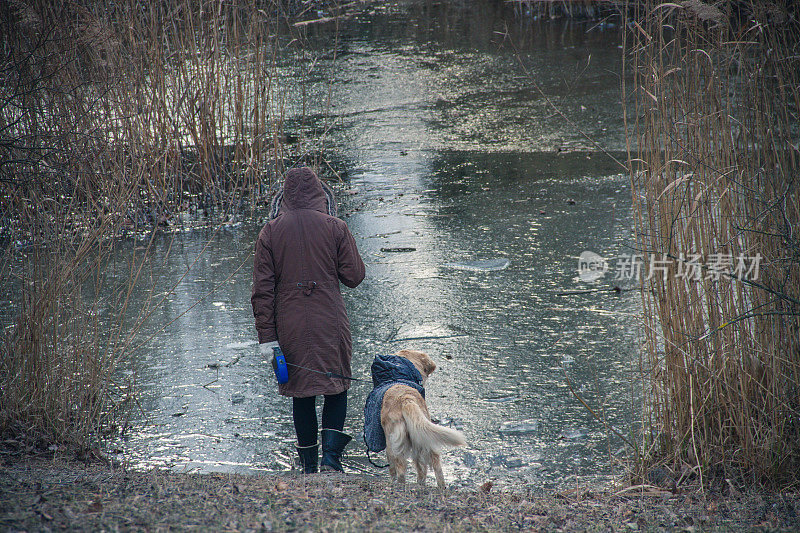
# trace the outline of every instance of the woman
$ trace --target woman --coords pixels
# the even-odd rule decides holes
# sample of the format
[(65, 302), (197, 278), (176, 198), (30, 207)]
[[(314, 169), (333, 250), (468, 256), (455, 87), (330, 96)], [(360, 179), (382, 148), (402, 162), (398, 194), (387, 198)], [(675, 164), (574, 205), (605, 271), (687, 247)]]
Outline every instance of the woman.
[(335, 207), (332, 196), (312, 170), (305, 167), (288, 170), (281, 195), (276, 200), (272, 219), (262, 229), (256, 241), (252, 295), (251, 299), (262, 355), (271, 360), (273, 347), (280, 346), (288, 363), (305, 367), (289, 366), (289, 382), (279, 385), (279, 393), (293, 398), (293, 419), (298, 441), (297, 447), (303, 471), (310, 474), (317, 471), (318, 458), (316, 396), (324, 395), (322, 418), (322, 469), (342, 470), (340, 461), (341, 453), (351, 437), (342, 432), (346, 411), (348, 379), (329, 377), (310, 369), (349, 377), (352, 347), (350, 328), (338, 282), (354, 288), (364, 279), (365, 268), (352, 235), (343, 221), (335, 217)]

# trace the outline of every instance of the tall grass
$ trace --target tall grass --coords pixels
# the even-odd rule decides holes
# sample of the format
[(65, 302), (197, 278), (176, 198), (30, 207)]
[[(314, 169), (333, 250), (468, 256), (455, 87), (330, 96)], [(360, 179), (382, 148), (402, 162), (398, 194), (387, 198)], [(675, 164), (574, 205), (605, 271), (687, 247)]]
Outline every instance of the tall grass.
[[(800, 25), (788, 2), (660, 2), (648, 0), (629, 9), (626, 49), (632, 61), (635, 108), (628, 111), (634, 212), (644, 271), (652, 261), (668, 269), (642, 281), (646, 328), (643, 367), (646, 377), (644, 466), (663, 465), (697, 475), (703, 486), (729, 476), (779, 486), (797, 482), (800, 471), (800, 199), (798, 135), (800, 100)], [(738, 258), (760, 256), (759, 273), (737, 270)]]
[(24, 0), (0, 3), (0, 35), (2, 62), (0, 73), (0, 227), (2, 299), (11, 304), (0, 338), (0, 437), (23, 448), (61, 443), (87, 450), (101, 434), (114, 430), (122, 402), (130, 400), (130, 390), (114, 380), (116, 364), (130, 346), (126, 322), (120, 318), (101, 318), (105, 312), (124, 314), (145, 257), (132, 258), (128, 282), (112, 287), (103, 284), (115, 237), (128, 228), (152, 229), (175, 222), (178, 214), (197, 210), (225, 212), (254, 204), (284, 163), (281, 136), (286, 81), (280, 77), (277, 58), (281, 28), (277, 21), (287, 2), (248, 0), (233, 1), (175, 0), (162, 2)]

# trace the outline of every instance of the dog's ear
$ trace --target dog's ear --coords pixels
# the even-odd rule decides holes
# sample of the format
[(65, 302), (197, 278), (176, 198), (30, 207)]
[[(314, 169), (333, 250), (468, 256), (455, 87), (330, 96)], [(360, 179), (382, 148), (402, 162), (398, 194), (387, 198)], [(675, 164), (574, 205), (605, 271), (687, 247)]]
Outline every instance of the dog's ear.
[(420, 372), (426, 377), (428, 376), (437, 368), (436, 365), (426, 353), (415, 350), (402, 349), (395, 354), (406, 358), (413, 362)]
[(423, 359), (422, 357), (422, 362), (424, 371), (426, 375), (430, 375), (437, 367), (435, 363), (431, 360), (427, 353)]
[(429, 376), (437, 367), (429, 355), (423, 352), (413, 351), (414, 354), (421, 365), (422, 366), (422, 370), (425, 376)]

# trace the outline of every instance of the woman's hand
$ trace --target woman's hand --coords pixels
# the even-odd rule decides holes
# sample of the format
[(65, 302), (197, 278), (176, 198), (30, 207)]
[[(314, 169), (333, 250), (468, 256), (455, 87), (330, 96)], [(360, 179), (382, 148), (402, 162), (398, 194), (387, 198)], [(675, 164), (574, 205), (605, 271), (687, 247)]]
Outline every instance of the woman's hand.
[(279, 349), (279, 344), (277, 340), (272, 342), (262, 343), (259, 346), (261, 355), (269, 359), (273, 354), (273, 348), (278, 347)]

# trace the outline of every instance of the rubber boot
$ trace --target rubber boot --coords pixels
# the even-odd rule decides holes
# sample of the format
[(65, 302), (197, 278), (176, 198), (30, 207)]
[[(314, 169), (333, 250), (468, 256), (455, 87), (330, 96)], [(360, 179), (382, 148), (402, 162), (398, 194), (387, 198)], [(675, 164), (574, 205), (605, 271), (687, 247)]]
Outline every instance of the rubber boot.
[(320, 471), (335, 471), (344, 472), (340, 461), (341, 455), (345, 447), (353, 438), (344, 432), (333, 429), (322, 429), (321, 433), (322, 447), (323, 452)]
[(303, 447), (297, 446), (297, 450), (303, 472), (305, 474), (317, 473), (318, 469), (318, 444)]

